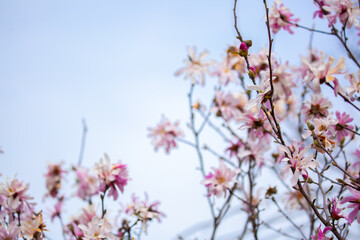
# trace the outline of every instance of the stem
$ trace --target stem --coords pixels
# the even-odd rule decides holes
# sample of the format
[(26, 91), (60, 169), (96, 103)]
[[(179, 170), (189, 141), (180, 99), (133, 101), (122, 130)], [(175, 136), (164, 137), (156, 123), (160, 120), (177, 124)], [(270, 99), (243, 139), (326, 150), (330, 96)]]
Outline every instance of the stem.
[[(348, 103), (352, 106), (359, 111), (360, 111), (360, 108), (358, 107), (354, 104), (345, 96), (341, 93), (340, 92), (338, 93), (344, 100), (344, 101)], [(334, 87), (329, 83), (327, 83), (325, 84), (334, 90)]]
[[(192, 100), (192, 98), (194, 87), (196, 85), (192, 84), (188, 95), (189, 100), (190, 120), (190, 127), (193, 133), (195, 142), (194, 146), (197, 153), (200, 165), (200, 171), (203, 177), (204, 179), (206, 175), (205, 172), (203, 158), (200, 148), (198, 133), (195, 128), (195, 117), (193, 109)], [(214, 208), (213, 204), (210, 199), (210, 196), (207, 196), (207, 199), (213, 218), (215, 218)]]
[(59, 214), (58, 216), (60, 224), (62, 229), (62, 233), (64, 240), (66, 240), (65, 230), (63, 221), (61, 215)]
[(272, 198), (270, 199), (274, 202), (278, 209), (281, 214), (296, 228), (301, 234), (304, 239), (306, 239), (306, 236), (305, 235), (299, 226), (296, 225), (286, 214), (281, 208), (273, 196)]
[(81, 144), (79, 156), (78, 163), (77, 165), (80, 166), (81, 166), (81, 165), (83, 158), (84, 151), (85, 147), (86, 135), (88, 130), (85, 119), (83, 119), (82, 122), (83, 126), (83, 130)]
[[(237, 26), (237, 19), (236, 10), (237, 4), (237, 0), (234, 0), (234, 6), (233, 10), (234, 18), (234, 26), (236, 30), (238, 36), (236, 37), (242, 42), (244, 42), (241, 34), (240, 33), (240, 32)], [(246, 62), (248, 72), (250, 70), (250, 66), (249, 64), (248, 57), (246, 56), (244, 57)]]
[(101, 201), (102, 213), (102, 217), (103, 219), (106, 213), (106, 209), (104, 207), (104, 200), (106, 193), (108, 189), (108, 187), (107, 187), (102, 195), (101, 193), (100, 195)]

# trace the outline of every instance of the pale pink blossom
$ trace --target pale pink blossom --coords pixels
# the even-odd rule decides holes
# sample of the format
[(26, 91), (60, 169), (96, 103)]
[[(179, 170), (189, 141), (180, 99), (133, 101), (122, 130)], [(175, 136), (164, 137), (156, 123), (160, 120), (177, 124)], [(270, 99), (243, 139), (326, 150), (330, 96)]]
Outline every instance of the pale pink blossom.
[(227, 57), (223, 58), (225, 59), (219, 63), (215, 65), (215, 68), (212, 74), (213, 75), (218, 77), (219, 79), (219, 85), (220, 85), (224, 84), (225, 86), (232, 82), (236, 84), (240, 83), (238, 71), (236, 71), (236, 65), (239, 64), (239, 59), (237, 58), (227, 56)]
[(234, 157), (232, 156), (237, 156), (241, 147), (245, 146), (244, 145), (241, 140), (237, 140), (235, 143), (231, 141), (228, 142), (230, 142), (230, 146), (227, 148), (226, 148), (225, 152), (229, 152), (230, 158)]
[(21, 227), (22, 233), (23, 231), (23, 236), (25, 236), (31, 239), (45, 239), (45, 233), (43, 232), (48, 231), (45, 224), (43, 221), (42, 212), (35, 214), (31, 217), (31, 216), (27, 218), (27, 220), (22, 222)]
[(67, 171), (64, 170), (62, 166), (63, 166), (63, 163), (48, 163), (48, 167), (47, 165), (48, 170), (46, 174), (45, 175), (47, 192), (45, 196), (50, 196), (54, 198), (56, 198), (58, 194), (61, 187), (62, 179)]
[(268, 151), (270, 146), (268, 140), (268, 135), (264, 135), (261, 137), (252, 137), (248, 138), (247, 143), (247, 147), (246, 149), (244, 148), (240, 150), (238, 156), (242, 161), (247, 162), (251, 161), (251, 160), (255, 162), (256, 166), (260, 172), (262, 166), (266, 165), (265, 164), (265, 158), (264, 156), (266, 151)]
[[(269, 52), (270, 51), (266, 48), (262, 48), (259, 52), (260, 53), (256, 54), (254, 53), (248, 56), (248, 60), (250, 65), (253, 69), (253, 70), (254, 74), (256, 72), (254, 70), (258, 68), (259, 72), (266, 71), (268, 68), (268, 60), (267, 56)], [(274, 53), (272, 53), (272, 57), (271, 62), (273, 63), (275, 60)]]
[(337, 197), (333, 197), (331, 201), (329, 199), (329, 208), (332, 220), (338, 220), (342, 218), (347, 219), (347, 214), (343, 212), (344, 208), (342, 207), (341, 206)]
[(160, 223), (161, 219), (161, 218), (165, 217), (165, 214), (161, 212), (157, 209), (160, 204), (159, 200), (152, 203), (149, 203), (148, 195), (146, 193), (145, 195), (145, 199), (144, 201), (140, 201), (138, 197), (133, 194), (132, 197), (132, 202), (125, 207), (125, 213), (131, 216), (136, 216), (138, 220), (140, 220), (142, 224), (142, 227), (146, 234), (147, 230), (148, 224), (148, 222), (154, 220), (152, 219), (157, 219)]
[(292, 177), (291, 184), (292, 186), (296, 185), (298, 180), (299, 180), (300, 174), (301, 174), (305, 175), (307, 179), (308, 177), (308, 173), (307, 169), (310, 168), (315, 168), (320, 164), (313, 158), (313, 154), (310, 154), (306, 156), (304, 155), (308, 153), (309, 148), (308, 146), (301, 150), (299, 146), (298, 146), (295, 141), (293, 152), (290, 152), (289, 148), (286, 147), (282, 145), (278, 148), (286, 154), (282, 161), (287, 163), (287, 165), (283, 168), (281, 173), (283, 177), (285, 172), (291, 172), (293, 176)]
[[(305, 139), (312, 135), (314, 133), (313, 138), (314, 136), (314, 141), (311, 146), (315, 149), (322, 153), (324, 153), (325, 152), (323, 148), (328, 149), (326, 150), (332, 151), (335, 147), (335, 132), (333, 127), (332, 126), (337, 124), (338, 120), (332, 118), (331, 114), (324, 118), (314, 118), (313, 120), (313, 124), (314, 128), (313, 132), (310, 130), (306, 130), (301, 136)], [(318, 142), (315, 145), (314, 142)]]
[(310, 120), (316, 118), (325, 118), (328, 116), (329, 112), (328, 110), (332, 107), (332, 103), (325, 97), (321, 94), (317, 95), (311, 95), (311, 101), (305, 101), (301, 112), (305, 119)]
[(253, 85), (247, 86), (247, 89), (252, 90), (256, 90), (258, 94), (257, 94), (256, 98), (249, 100), (245, 107), (245, 110), (254, 110), (255, 108), (257, 115), (260, 111), (261, 107), (263, 103), (266, 103), (271, 96), (272, 93), (271, 92), (270, 79), (264, 80), (262, 79), (259, 85)]
[(355, 179), (356, 179), (360, 178), (360, 150), (358, 149), (356, 149), (354, 153), (353, 151), (353, 155), (358, 159), (355, 162), (351, 163), (350, 167), (348, 169), (349, 174)]
[(86, 225), (81, 224), (79, 227), (83, 232), (84, 234), (83, 240), (96, 240), (111, 239), (115, 239), (115, 238), (111, 231), (112, 231), (112, 227), (110, 223), (105, 220), (105, 219), (94, 216), (90, 222)]
[(326, 232), (327, 232), (333, 228), (330, 226), (325, 227), (324, 230), (321, 230), (321, 225), (319, 225), (319, 228), (315, 230), (315, 235), (313, 235), (311, 236), (312, 240), (330, 240), (330, 238), (325, 236)]
[(6, 226), (5, 224), (0, 224), (0, 239), (7, 240), (15, 240), (20, 239), (20, 229), (15, 222), (16, 221), (13, 221)]
[(29, 188), (29, 184), (25, 184), (21, 181), (20, 181), (15, 177), (10, 183), (8, 178), (5, 185), (2, 181), (0, 184), (0, 195), (2, 199), (4, 205), (3, 206), (6, 211), (10, 214), (14, 213), (19, 211), (24, 212), (28, 210), (32, 210), (34, 204), (30, 203), (29, 204), (29, 200), (32, 200), (33, 198), (27, 194), (27, 192)]
[(279, 0), (275, 1), (273, 6), (271, 7), (269, 17), (269, 21), (270, 27), (273, 33), (275, 34), (282, 28), (292, 34), (293, 34), (293, 32), (290, 27), (294, 26), (293, 24), (297, 23), (300, 20), (297, 18), (293, 18), (294, 15), (293, 15), (287, 7), (286, 8), (282, 2), (283, 1)]
[(204, 51), (197, 56), (196, 49), (195, 47), (191, 48), (187, 47), (188, 54), (188, 59), (184, 60), (185, 65), (186, 66), (176, 71), (175, 74), (177, 76), (184, 74), (185, 74), (185, 79), (191, 78), (190, 79), (192, 83), (193, 84), (197, 84), (202, 83), (200, 84), (205, 85), (205, 76), (206, 74), (210, 74), (210, 70), (209, 69), (213, 64), (213, 62), (205, 59), (207, 57), (208, 53), (207, 51)]
[[(308, 65), (310, 71), (307, 76), (305, 76), (304, 80), (307, 84), (309, 86), (309, 82), (312, 82), (312, 88), (315, 93), (320, 93), (321, 91), (320, 84), (333, 82), (338, 83), (337, 79), (334, 75), (344, 74), (346, 72), (342, 71), (345, 69), (346, 65), (345, 61), (345, 57), (341, 57), (338, 61), (334, 67), (333, 66), (335, 62), (335, 58), (331, 56), (329, 57), (327, 62), (324, 62), (323, 57), (324, 59), (323, 53), (320, 59), (320, 62), (313, 62), (311, 63), (304, 60), (303, 61), (304, 64)], [(340, 87), (335, 93), (336, 94), (343, 91)]]
[(60, 197), (55, 205), (54, 209), (51, 213), (51, 221), (55, 221), (53, 220), (57, 217), (60, 217), (62, 210), (63, 203), (64, 201), (64, 197), (62, 197), (64, 196)]
[(328, 12), (330, 13), (325, 16), (329, 19), (329, 26), (330, 26), (336, 23), (337, 19), (344, 25), (345, 25), (345, 23), (347, 28), (351, 28), (354, 24), (354, 26), (358, 26), (359, 24), (359, 17), (360, 13), (358, 3), (357, 1), (347, 0), (326, 0), (326, 5), (323, 6), (323, 9)]
[(227, 93), (225, 96), (225, 93), (217, 90), (215, 94), (214, 104), (210, 111), (213, 113), (216, 113), (217, 116), (224, 118), (224, 120), (229, 121), (233, 119), (237, 119), (240, 115), (241, 113), (239, 109), (241, 109), (242, 105), (239, 99), (235, 98), (232, 93)]
[(347, 203), (348, 203), (347, 208), (353, 208), (353, 209), (348, 216), (347, 221), (348, 219), (349, 224), (351, 224), (357, 217), (357, 221), (360, 225), (360, 191), (358, 191), (354, 189), (349, 187), (348, 189), (351, 193), (354, 196), (349, 196), (342, 199), (340, 203), (342, 204)]
[(351, 116), (345, 113), (347, 112), (343, 112), (341, 115), (339, 111), (336, 111), (337, 123), (333, 125), (332, 124), (333, 130), (333, 134), (335, 135), (338, 142), (341, 142), (346, 136), (354, 134), (349, 130), (353, 130), (354, 128), (354, 126), (348, 124), (353, 121), (353, 118), (349, 117)]
[(272, 130), (269, 122), (267, 118), (263, 112), (262, 111), (258, 114), (256, 115), (251, 111), (245, 111), (238, 119), (238, 120), (241, 124), (239, 129), (247, 129), (249, 133), (249, 137), (254, 138), (252, 139), (259, 138), (260, 138), (267, 134), (267, 132), (271, 132)]
[(316, 3), (314, 0), (314, 3), (318, 9), (318, 10), (314, 12), (313, 18), (315, 18), (317, 16), (320, 18), (322, 18), (330, 13), (326, 11), (321, 8), (325, 6), (329, 6), (326, 2), (326, 0), (318, 0)]
[(95, 165), (95, 171), (100, 180), (100, 186), (99, 190), (104, 193), (109, 189), (108, 197), (113, 196), (113, 200), (117, 200), (118, 196), (118, 189), (122, 192), (124, 191), (124, 187), (130, 179), (128, 175), (127, 165), (123, 164), (119, 161), (120, 162), (111, 165), (109, 156), (105, 153), (104, 153), (105, 161), (101, 158), (99, 163)]
[(239, 169), (232, 170), (231, 168), (228, 168), (223, 160), (220, 160), (220, 164), (219, 168), (212, 168), (213, 172), (206, 175), (205, 179), (200, 182), (207, 187), (208, 191), (208, 196), (209, 196), (213, 195), (219, 198), (223, 196), (226, 196), (226, 193), (227, 189), (232, 187), (232, 183), (233, 184), (236, 182), (235, 177), (240, 171)]
[(76, 185), (77, 189), (76, 195), (82, 199), (85, 200), (89, 200), (90, 197), (97, 194), (99, 190), (99, 179), (94, 175), (87, 169), (82, 167), (78, 167), (75, 171), (76, 177), (76, 182), (75, 187)]
[(357, 72), (357, 79), (354, 73), (349, 74), (345, 75), (345, 78), (349, 81), (351, 85), (347, 87), (345, 87), (345, 89), (349, 94), (349, 95), (354, 101), (353, 96), (356, 93), (360, 93), (360, 68)]
[[(289, 71), (290, 67), (288, 63), (282, 64), (276, 60), (274, 59), (272, 62), (272, 69), (273, 83), (274, 89), (273, 98), (276, 99), (285, 96), (287, 99), (292, 93), (292, 92), (291, 88), (296, 87), (296, 83), (294, 81), (294, 74)], [(261, 78), (270, 79), (270, 74), (269, 70), (270, 69), (266, 70), (264, 76), (263, 74)]]
[(169, 153), (171, 149), (176, 147), (177, 146), (176, 142), (176, 138), (183, 137), (183, 132), (178, 128), (179, 122), (171, 123), (168, 119), (164, 118), (163, 118), (159, 124), (156, 127), (152, 128), (147, 128), (150, 132), (148, 136), (152, 138), (152, 143), (155, 147), (155, 151), (157, 151), (160, 146), (164, 148), (166, 153)]

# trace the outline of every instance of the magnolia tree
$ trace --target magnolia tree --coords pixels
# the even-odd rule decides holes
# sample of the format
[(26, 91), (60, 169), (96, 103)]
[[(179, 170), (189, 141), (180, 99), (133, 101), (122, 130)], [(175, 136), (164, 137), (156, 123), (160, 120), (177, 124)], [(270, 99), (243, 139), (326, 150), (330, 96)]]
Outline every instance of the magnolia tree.
[[(149, 128), (149, 135), (156, 150), (163, 148), (167, 154), (181, 144), (194, 148), (194, 159), (198, 159), (200, 173), (203, 179), (200, 183), (206, 192), (204, 199), (208, 205), (211, 218), (210, 231), (207, 239), (216, 239), (230, 213), (239, 215), (243, 221), (234, 220), (231, 226), (234, 233), (231, 239), (269, 239), (270, 232), (280, 239), (358, 239), (360, 234), (360, 149), (357, 139), (360, 134), (356, 123), (360, 113), (360, 68), (358, 47), (349, 47), (349, 36), (360, 35), (360, 1), (342, 0), (315, 0), (313, 17), (321, 19), (328, 27), (324, 30), (302, 25), (299, 16), (294, 16), (289, 8), (280, 1), (269, 2), (263, 1), (263, 10), (267, 29), (268, 45), (258, 52), (252, 51), (252, 43), (258, 39), (248, 39), (237, 25), (237, 0), (233, 7), (234, 27), (238, 43), (228, 47), (221, 61), (209, 60), (207, 51), (197, 53), (196, 48), (189, 48), (185, 66), (174, 73), (191, 81), (188, 95), (189, 119), (185, 129), (180, 129), (180, 124), (163, 117), (157, 126)], [(59, 220), (64, 239), (139, 239), (142, 233), (146, 234), (149, 221), (160, 220), (165, 216), (158, 208), (160, 202), (149, 202), (147, 195), (142, 199), (134, 194), (127, 205), (124, 201), (119, 210), (108, 209), (108, 201), (118, 201), (119, 194), (124, 192), (131, 175), (123, 162), (113, 162), (107, 154), (91, 169), (82, 165), (82, 156), (77, 165), (67, 167), (60, 163), (49, 163), (45, 174), (47, 191), (44, 200), (53, 199), (54, 207), (51, 211), (51, 220)], [(0, 239), (46, 239), (46, 224), (43, 220), (43, 210), (37, 209), (28, 192), (29, 186), (16, 177), (0, 184)], [(311, 43), (306, 55), (299, 56), (300, 64), (280, 61), (281, 57), (273, 52), (273, 39), (278, 32), (285, 31), (291, 34), (299, 30), (324, 35), (324, 39), (337, 42), (345, 55), (337, 59)], [(74, 217), (63, 220), (63, 203), (77, 197), (83, 201), (85, 207), (74, 212)], [(218, 79), (211, 99), (202, 99), (195, 92), (206, 85), (209, 79)], [(72, 194), (67, 194), (62, 187), (65, 174), (72, 176), (74, 181)], [(204, 137), (210, 131), (217, 141)], [(119, 212), (116, 216), (111, 216), (110, 212)], [(208, 161), (209, 156), (218, 162)], [(84, 142), (86, 130), (84, 126)]]

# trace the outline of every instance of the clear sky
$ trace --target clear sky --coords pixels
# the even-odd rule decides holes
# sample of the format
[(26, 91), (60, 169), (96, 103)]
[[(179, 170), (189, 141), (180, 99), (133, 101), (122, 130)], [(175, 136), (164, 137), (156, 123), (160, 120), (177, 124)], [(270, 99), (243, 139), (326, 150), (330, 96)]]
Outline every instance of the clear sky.
[[(154, 152), (147, 134), (147, 128), (156, 124), (163, 114), (173, 120), (179, 119), (184, 129), (188, 118), (187, 97), (189, 83), (174, 77), (174, 72), (182, 66), (182, 61), (186, 56), (185, 46), (197, 46), (199, 50), (208, 49), (212, 58), (220, 60), (227, 46), (235, 42), (232, 11), (234, 1), (224, 0), (155, 0), (151, 1), (109, 0), (32, 0), (0, 0), (0, 145), (6, 154), (0, 155), (0, 172), (5, 176), (13, 177), (16, 173), (20, 179), (30, 183), (30, 192), (43, 207), (42, 197), (45, 192), (44, 174), (46, 170), (46, 163), (63, 161), (68, 166), (76, 163), (79, 154), (82, 129), (81, 119), (85, 118), (89, 129), (84, 158), (84, 165), (92, 167), (106, 151), (113, 160), (120, 159), (129, 165), (129, 173), (132, 179), (119, 201), (129, 202), (131, 193), (135, 192), (142, 197), (145, 190), (152, 200), (161, 200), (161, 208), (167, 215), (162, 224), (152, 223), (147, 237), (142, 239), (170, 239), (195, 223), (208, 219), (209, 213), (204, 196), (205, 191), (200, 184), (200, 173), (195, 169), (198, 164), (194, 150), (184, 145), (170, 155)], [(267, 44), (262, 1), (253, 1), (239, 1), (239, 26), (254, 43), (254, 49), (259, 49)], [(290, 36), (286, 32), (279, 35), (292, 44), (276, 46), (276, 50), (282, 48), (285, 53), (294, 50), (294, 46), (304, 50), (310, 36), (306, 31)], [(294, 12), (310, 18), (313, 12), (305, 12), (306, 7), (299, 3)], [(49, 236), (53, 239), (60, 239), (54, 229), (58, 227), (57, 222), (51, 226)], [(67, 205), (68, 209), (66, 214), (77, 213)], [(69, 176), (67, 185), (73, 185)], [(296, 4), (291, 0), (290, 8)], [(286, 55), (285, 60), (292, 57)]]

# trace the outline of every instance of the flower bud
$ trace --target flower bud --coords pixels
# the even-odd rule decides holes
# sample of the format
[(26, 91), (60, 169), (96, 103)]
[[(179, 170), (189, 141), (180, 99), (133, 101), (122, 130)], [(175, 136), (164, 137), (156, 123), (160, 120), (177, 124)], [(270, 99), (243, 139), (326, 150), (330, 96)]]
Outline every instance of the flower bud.
[(313, 124), (310, 122), (308, 121), (306, 122), (309, 129), (309, 130), (313, 131), (315, 128)]
[(245, 40), (244, 42), (247, 46), (249, 49), (252, 45), (252, 40)]
[(245, 42), (241, 42), (240, 46), (239, 47), (239, 52), (240, 56), (245, 57), (248, 55), (248, 47)]

